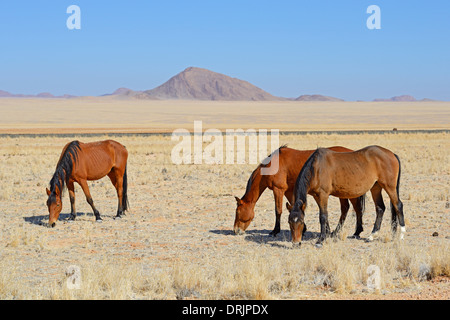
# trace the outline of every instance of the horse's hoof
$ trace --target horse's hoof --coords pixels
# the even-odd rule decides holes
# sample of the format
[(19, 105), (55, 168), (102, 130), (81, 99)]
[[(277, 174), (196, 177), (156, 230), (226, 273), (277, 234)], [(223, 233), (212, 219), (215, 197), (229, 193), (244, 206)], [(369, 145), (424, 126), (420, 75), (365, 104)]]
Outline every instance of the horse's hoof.
[(404, 240), (404, 237), (406, 233), (406, 229), (403, 225), (403, 227), (401, 227), (400, 240)]
[(350, 239), (355, 239), (359, 240), (362, 238), (358, 235), (353, 235), (348, 238)]
[(278, 233), (272, 231), (272, 232), (269, 233), (270, 238), (271, 237), (275, 237), (274, 238), (276, 237)]
[(316, 242), (315, 247), (319, 249), (323, 247), (323, 244), (321, 243), (317, 243)]
[(122, 219), (122, 216), (118, 215), (114, 217), (114, 220), (118, 219)]
[(96, 223), (101, 223), (104, 221), (101, 219), (96, 219)]
[(368, 242), (372, 242), (373, 241), (379, 236), (378, 231), (374, 232), (372, 232), (369, 236), (366, 241)]

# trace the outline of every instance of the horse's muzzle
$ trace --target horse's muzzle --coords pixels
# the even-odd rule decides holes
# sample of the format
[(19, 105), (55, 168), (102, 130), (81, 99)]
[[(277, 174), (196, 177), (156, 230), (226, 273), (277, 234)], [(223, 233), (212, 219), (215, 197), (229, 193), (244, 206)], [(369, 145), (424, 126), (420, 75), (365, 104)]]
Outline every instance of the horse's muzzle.
[(235, 235), (241, 235), (245, 234), (245, 231), (238, 227), (235, 227), (234, 230)]
[(300, 247), (302, 239), (303, 233), (305, 226), (306, 225), (302, 222), (298, 221), (295, 222), (289, 221), (292, 239), (293, 246)]
[(299, 249), (301, 246), (301, 242), (292, 242), (292, 248), (295, 249)]

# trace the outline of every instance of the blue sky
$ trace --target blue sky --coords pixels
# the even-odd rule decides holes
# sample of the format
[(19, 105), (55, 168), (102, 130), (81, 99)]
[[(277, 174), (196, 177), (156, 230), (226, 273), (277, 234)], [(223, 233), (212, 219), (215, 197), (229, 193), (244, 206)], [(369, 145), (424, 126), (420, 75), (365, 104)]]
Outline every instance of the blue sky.
[[(16, 0), (0, 2), (0, 89), (16, 93), (37, 93), (47, 91), (54, 94), (97, 95), (111, 92), (120, 87), (142, 90), (151, 89), (190, 66), (202, 67), (248, 81), (275, 95), (287, 97), (296, 97), (302, 94), (325, 94), (349, 100), (369, 100), (410, 93), (417, 98), (450, 99), (450, 1), (380, 0), (352, 0), (266, 1), (262, 0), (154, 1), (103, 1), (57, 0), (26, 1)], [(366, 27), (367, 7), (374, 4), (381, 8), (381, 30), (370, 30)], [(81, 30), (68, 30), (66, 8), (74, 3), (81, 8)]]

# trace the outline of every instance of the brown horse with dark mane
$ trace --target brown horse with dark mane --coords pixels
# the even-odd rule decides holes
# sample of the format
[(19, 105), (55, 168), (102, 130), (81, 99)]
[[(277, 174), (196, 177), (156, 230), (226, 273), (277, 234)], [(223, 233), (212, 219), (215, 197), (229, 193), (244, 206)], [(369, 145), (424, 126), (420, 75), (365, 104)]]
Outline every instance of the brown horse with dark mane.
[(125, 147), (116, 141), (110, 140), (88, 143), (76, 141), (68, 143), (63, 150), (59, 160), (54, 174), (50, 182), (50, 189), (46, 189), (48, 197), (47, 204), (49, 212), (49, 226), (54, 227), (62, 209), (62, 193), (66, 185), (69, 192), (69, 196), (71, 204), (71, 212), (69, 220), (76, 220), (74, 181), (81, 186), (86, 198), (93, 211), (97, 222), (102, 222), (99, 211), (95, 207), (87, 183), (88, 180), (98, 180), (107, 175), (116, 189), (118, 198), (118, 208), (116, 218), (120, 218), (128, 208), (127, 191), (127, 173), (126, 169), (127, 163), (128, 153)]
[[(234, 226), (234, 231), (236, 234), (244, 232), (247, 229), (255, 214), (254, 209), (256, 203), (264, 191), (268, 188), (273, 191), (275, 202), (275, 226), (269, 235), (276, 236), (280, 231), (280, 222), (283, 206), (283, 198), (285, 195), (292, 207), (294, 203), (294, 189), (295, 183), (303, 165), (314, 150), (296, 150), (283, 146), (270, 155), (271, 161), (278, 160), (278, 170), (276, 173), (267, 175), (261, 174), (261, 169), (269, 164), (260, 164), (253, 172), (249, 178), (244, 196), (241, 198), (236, 197), (237, 205)], [(359, 197), (352, 197), (350, 200), (356, 212), (357, 220), (356, 230), (354, 236), (358, 238), (360, 233), (363, 231), (362, 224), (362, 213), (364, 209), (364, 202), (365, 198), (364, 194)], [(348, 199), (345, 197), (340, 198), (341, 210), (341, 217), (334, 233), (338, 232), (342, 226), (345, 220), (350, 207)], [(342, 147), (336, 146), (329, 149), (338, 152), (349, 152), (353, 150)]]
[(381, 194), (382, 188), (386, 191), (391, 201), (392, 223), (392, 231), (396, 232), (398, 222), (401, 227), (401, 237), (402, 240), (406, 231), (403, 212), (403, 206), (399, 196), (399, 186), (401, 174), (401, 167), (399, 157), (389, 150), (378, 146), (371, 146), (352, 152), (339, 153), (325, 148), (319, 148), (311, 155), (303, 166), (295, 185), (295, 203), (289, 215), (289, 221), (293, 244), (301, 244), (304, 225), (304, 218), (307, 199), (307, 194), (312, 195), (319, 206), (319, 217), (321, 228), (321, 233), (316, 245), (320, 247), (329, 233), (327, 204), (329, 195), (341, 198), (351, 198), (360, 197), (370, 190), (376, 207), (377, 216), (372, 233), (368, 240), (373, 238), (379, 230), (385, 208)]

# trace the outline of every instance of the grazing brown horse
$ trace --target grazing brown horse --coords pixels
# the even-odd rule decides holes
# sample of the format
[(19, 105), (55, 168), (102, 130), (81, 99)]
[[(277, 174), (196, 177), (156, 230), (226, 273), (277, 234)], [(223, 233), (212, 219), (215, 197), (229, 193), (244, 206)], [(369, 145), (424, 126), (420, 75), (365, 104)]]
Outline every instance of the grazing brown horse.
[(59, 160), (54, 174), (50, 182), (50, 189), (46, 189), (48, 197), (47, 204), (49, 212), (49, 226), (54, 227), (57, 220), (62, 209), (62, 193), (66, 185), (68, 189), (71, 206), (71, 212), (69, 220), (76, 220), (75, 200), (74, 182), (77, 182), (81, 187), (91, 208), (93, 209), (97, 223), (102, 221), (99, 211), (95, 207), (87, 183), (88, 180), (98, 180), (107, 175), (116, 189), (118, 198), (118, 209), (116, 218), (120, 218), (128, 208), (127, 191), (127, 174), (126, 169), (128, 153), (125, 147), (113, 140), (107, 140), (98, 142), (84, 143), (77, 141), (70, 142), (64, 148)]
[(370, 190), (376, 207), (377, 215), (371, 238), (379, 231), (385, 208), (381, 194), (382, 188), (386, 191), (391, 201), (392, 223), (393, 233), (397, 228), (397, 218), (401, 228), (401, 240), (406, 232), (403, 213), (403, 206), (399, 196), (399, 187), (401, 172), (400, 160), (393, 152), (378, 146), (371, 146), (352, 152), (340, 153), (327, 149), (319, 148), (310, 156), (304, 165), (297, 179), (295, 187), (295, 203), (289, 215), (289, 221), (293, 244), (300, 244), (304, 226), (304, 218), (307, 198), (307, 194), (312, 195), (320, 208), (319, 218), (321, 227), (321, 233), (316, 245), (320, 247), (329, 233), (327, 203), (330, 195), (342, 198), (354, 198), (363, 195)]
[[(235, 197), (237, 204), (234, 226), (234, 232), (237, 234), (245, 231), (254, 217), (254, 208), (256, 203), (263, 192), (268, 188), (273, 191), (275, 202), (275, 226), (269, 235), (276, 236), (280, 231), (280, 219), (283, 207), (283, 198), (285, 195), (292, 207), (294, 203), (294, 186), (301, 169), (308, 158), (315, 150), (309, 150), (301, 151), (282, 146), (275, 152), (271, 154), (272, 160), (277, 160), (273, 157), (278, 157), (278, 171), (274, 174), (270, 175), (262, 175), (260, 169), (268, 165), (260, 164), (253, 172), (248, 181), (245, 194), (242, 198)], [(362, 213), (364, 209), (364, 205), (365, 195), (358, 198), (351, 198), (350, 200), (356, 212), (357, 218), (356, 230), (354, 236), (359, 238), (359, 234), (363, 231), (362, 224)], [(347, 198), (343, 197), (340, 200), (342, 214), (337, 227), (334, 233), (338, 232), (343, 224), (350, 206)], [(338, 146), (329, 148), (337, 152), (349, 152), (353, 150)]]

